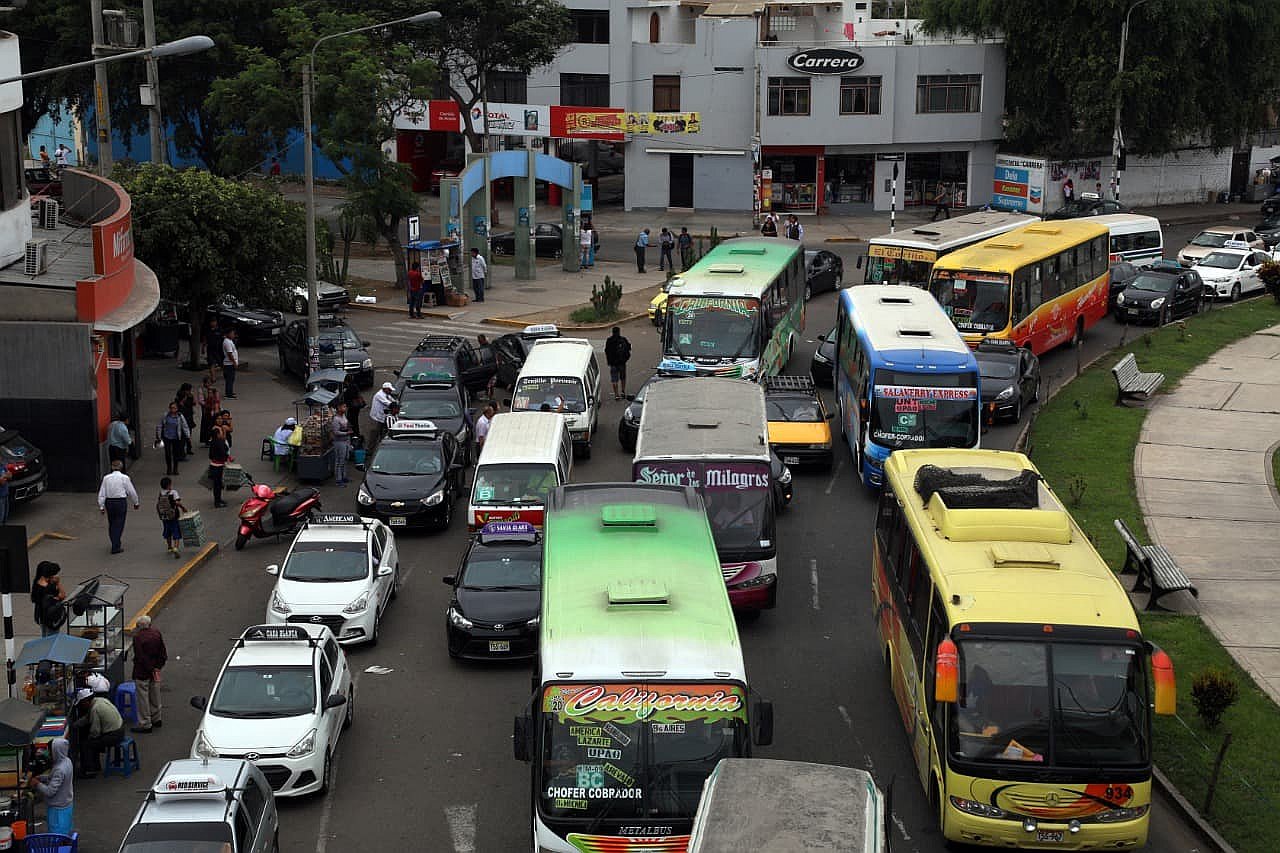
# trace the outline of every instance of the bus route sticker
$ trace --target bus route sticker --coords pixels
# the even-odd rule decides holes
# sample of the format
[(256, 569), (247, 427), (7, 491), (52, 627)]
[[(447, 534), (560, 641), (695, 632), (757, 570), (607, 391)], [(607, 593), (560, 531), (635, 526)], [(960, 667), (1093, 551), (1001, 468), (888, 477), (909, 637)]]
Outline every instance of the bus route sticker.
[(623, 746), (628, 746), (632, 743), (632, 738), (619, 728), (612, 723), (605, 723), (603, 727), (604, 731), (611, 736)]
[(629, 788), (635, 787), (636, 778), (610, 763), (603, 764), (603, 772), (617, 781), (624, 787)]
[(490, 485), (477, 487), (476, 494), (477, 500), (484, 501), (488, 501), (493, 499), (495, 491), (494, 487)]

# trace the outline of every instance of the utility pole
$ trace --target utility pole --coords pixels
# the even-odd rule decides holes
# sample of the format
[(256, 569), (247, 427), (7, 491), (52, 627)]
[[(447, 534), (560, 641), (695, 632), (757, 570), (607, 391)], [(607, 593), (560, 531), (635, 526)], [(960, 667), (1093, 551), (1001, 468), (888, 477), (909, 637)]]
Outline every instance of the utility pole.
[(1148, 0), (1136, 0), (1127, 10), (1122, 22), (1117, 73), (1117, 90), (1114, 114), (1113, 149), (1112, 153), (1113, 165), (1113, 196), (1116, 201), (1120, 201), (1120, 175), (1124, 144), (1121, 127), (1122, 91), (1121, 87), (1125, 63), (1125, 56), (1132, 12)]
[[(145, 60), (150, 104), (145, 97), (142, 102), (149, 107), (151, 158), (153, 164), (167, 164), (167, 145), (165, 137), (160, 98), (158, 67), (158, 61), (154, 55), (148, 55)], [(155, 23), (153, 0), (143, 0), (144, 46), (151, 49), (156, 46)]]
[[(97, 130), (98, 171), (101, 176), (109, 177), (113, 166), (108, 75), (105, 64), (100, 64), (95, 67), (95, 115)], [(93, 41), (92, 52), (95, 57), (111, 55), (112, 51), (106, 49), (102, 11), (102, 0), (91, 0), (92, 32)]]

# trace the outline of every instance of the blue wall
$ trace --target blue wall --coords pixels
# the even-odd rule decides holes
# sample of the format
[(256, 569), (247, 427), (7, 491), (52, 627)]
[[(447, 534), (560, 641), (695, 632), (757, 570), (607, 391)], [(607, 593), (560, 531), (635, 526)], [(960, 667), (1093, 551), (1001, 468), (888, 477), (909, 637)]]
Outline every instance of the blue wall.
[[(290, 135), (282, 152), (263, 151), (259, 172), (267, 173), (272, 155), (280, 157), (281, 169), (284, 174), (302, 175), (304, 171), (302, 134), (298, 132)], [(113, 155), (117, 161), (127, 159), (139, 162), (148, 162), (151, 158), (150, 133), (143, 133), (125, 139), (117, 128), (113, 133)], [(336, 179), (342, 176), (329, 158), (316, 147), (314, 165), (316, 177), (320, 179)], [(169, 138), (169, 163), (178, 168), (192, 166), (203, 168), (205, 164), (195, 158), (186, 158), (179, 155), (172, 140), (172, 126), (168, 128)]]
[(65, 112), (56, 123), (51, 116), (44, 116), (27, 136), (29, 160), (39, 161), (39, 147), (43, 144), (52, 159), (59, 143), (64, 144), (73, 151), (69, 162), (73, 165), (79, 163), (76, 154), (76, 141), (69, 115)]

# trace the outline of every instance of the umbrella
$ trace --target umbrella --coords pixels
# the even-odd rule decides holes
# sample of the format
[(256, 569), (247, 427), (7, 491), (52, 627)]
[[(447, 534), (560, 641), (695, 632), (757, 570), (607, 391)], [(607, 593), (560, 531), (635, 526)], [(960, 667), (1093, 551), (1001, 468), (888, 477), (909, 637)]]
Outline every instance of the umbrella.
[(91, 640), (62, 633), (58, 633), (39, 639), (29, 641), (23, 645), (14, 668), (48, 661), (61, 664), (82, 664), (92, 645)]
[(32, 743), (46, 717), (46, 712), (40, 707), (19, 699), (10, 698), (0, 701), (0, 748), (26, 747)]

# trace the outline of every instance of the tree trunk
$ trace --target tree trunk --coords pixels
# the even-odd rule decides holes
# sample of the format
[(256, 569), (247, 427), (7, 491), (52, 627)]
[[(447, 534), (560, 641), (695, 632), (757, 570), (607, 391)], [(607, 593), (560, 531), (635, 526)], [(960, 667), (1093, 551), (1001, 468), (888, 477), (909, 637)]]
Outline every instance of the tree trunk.
[(201, 369), (200, 356), (204, 349), (203, 338), (205, 331), (205, 306), (198, 300), (192, 300), (189, 304), (189, 320), (191, 327), (191, 332), (189, 340), (189, 358), (187, 366), (193, 370)]
[(394, 284), (395, 288), (404, 288), (407, 283), (407, 266), (405, 252), (399, 240), (399, 229), (400, 217), (392, 217), (389, 226), (381, 229), (381, 235), (386, 241), (393, 255), (396, 271), (396, 280)]

